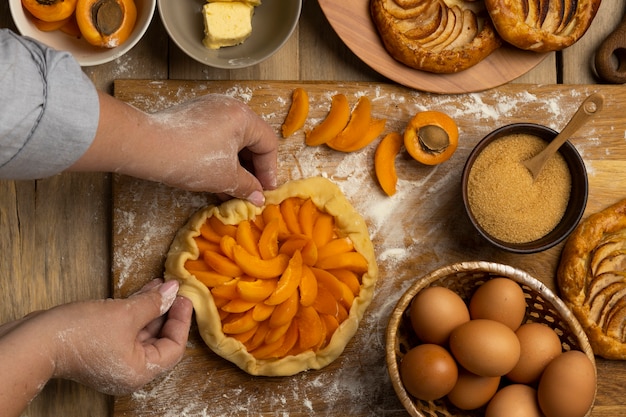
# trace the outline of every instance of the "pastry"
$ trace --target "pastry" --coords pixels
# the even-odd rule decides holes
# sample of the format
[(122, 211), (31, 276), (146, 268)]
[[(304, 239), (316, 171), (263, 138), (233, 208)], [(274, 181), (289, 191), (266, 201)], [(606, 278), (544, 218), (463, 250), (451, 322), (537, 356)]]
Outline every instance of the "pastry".
[(602, 0), (484, 0), (487, 9), (497, 31), (505, 41), (521, 49), (539, 52), (547, 52), (561, 50), (571, 45), (583, 36), (593, 20)]
[(456, 1), (442, 0), (370, 0), (370, 9), (373, 21), (387, 50), (392, 57), (410, 67), (434, 73), (455, 73), (471, 67), (484, 59), (501, 45), (501, 41), (494, 29), (481, 1), (460, 0)]
[(266, 191), (266, 204), (262, 209), (242, 200), (231, 200), (218, 206), (209, 206), (197, 212), (177, 234), (168, 253), (165, 266), (165, 279), (178, 279), (181, 283), (179, 293), (192, 301), (201, 337), (214, 352), (253, 375), (280, 376), (290, 375), (309, 369), (320, 369), (337, 358), (355, 333), (367, 307), (371, 301), (378, 272), (373, 248), (365, 222), (349, 203), (338, 187), (327, 179), (317, 177), (289, 182), (275, 190)]
[(557, 273), (557, 280), (561, 296), (580, 322), (588, 337), (595, 354), (608, 359), (626, 359), (626, 200), (623, 200), (583, 220), (565, 243)]

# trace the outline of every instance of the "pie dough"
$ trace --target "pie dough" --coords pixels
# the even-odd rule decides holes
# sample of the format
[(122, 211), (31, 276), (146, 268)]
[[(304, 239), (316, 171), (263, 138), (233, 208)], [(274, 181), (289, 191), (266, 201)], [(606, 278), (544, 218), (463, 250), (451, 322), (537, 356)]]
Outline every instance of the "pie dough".
[[(204, 341), (215, 353), (232, 362), (251, 375), (282, 376), (292, 375), (308, 369), (320, 369), (336, 359), (356, 332), (365, 311), (372, 299), (378, 272), (374, 251), (365, 222), (350, 204), (337, 186), (330, 181), (321, 177), (316, 177), (288, 182), (275, 190), (265, 192), (266, 204), (262, 209), (244, 200), (230, 200), (218, 206), (208, 206), (195, 213), (184, 227), (179, 230), (169, 250), (165, 265), (165, 279), (178, 279), (181, 283), (179, 293), (192, 301), (200, 334)], [(185, 268), (185, 262), (200, 258), (200, 252), (193, 238), (200, 235), (200, 227), (210, 217), (215, 216), (226, 224), (236, 225), (247, 219), (253, 219), (262, 213), (263, 209), (269, 205), (278, 204), (290, 197), (299, 197), (305, 200), (310, 198), (317, 208), (333, 216), (335, 220), (335, 232), (341, 237), (348, 237), (352, 242), (355, 250), (367, 260), (367, 270), (360, 278), (360, 289), (351, 306), (347, 318), (339, 324), (328, 344), (316, 352), (308, 350), (298, 354), (275, 359), (257, 359), (247, 351), (243, 343), (223, 332), (217, 306), (209, 289)]]
[(568, 239), (563, 250), (557, 274), (557, 279), (562, 298), (571, 309), (581, 324), (586, 333), (595, 354), (608, 359), (626, 359), (626, 199), (590, 216), (581, 223)]

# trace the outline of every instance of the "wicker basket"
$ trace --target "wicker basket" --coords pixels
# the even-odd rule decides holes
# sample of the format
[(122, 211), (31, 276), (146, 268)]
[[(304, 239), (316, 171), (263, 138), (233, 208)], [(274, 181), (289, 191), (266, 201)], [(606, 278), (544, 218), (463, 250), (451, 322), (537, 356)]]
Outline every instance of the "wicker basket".
[(477, 261), (454, 264), (437, 270), (417, 280), (400, 299), (391, 315), (386, 335), (386, 358), (389, 374), (395, 391), (406, 410), (414, 417), (484, 416), (484, 407), (469, 411), (458, 409), (447, 400), (423, 401), (412, 397), (404, 388), (399, 375), (399, 365), (402, 358), (407, 351), (419, 343), (412, 330), (408, 313), (408, 308), (415, 295), (421, 290), (430, 286), (444, 286), (456, 292), (467, 302), (476, 288), (489, 279), (497, 277), (508, 277), (521, 285), (527, 299), (527, 312), (524, 322), (537, 322), (549, 325), (560, 337), (564, 350), (578, 349), (584, 352), (592, 362), (595, 371), (595, 358), (586, 335), (578, 322), (571, 312), (559, 298), (541, 282), (522, 271), (510, 266), (494, 263)]

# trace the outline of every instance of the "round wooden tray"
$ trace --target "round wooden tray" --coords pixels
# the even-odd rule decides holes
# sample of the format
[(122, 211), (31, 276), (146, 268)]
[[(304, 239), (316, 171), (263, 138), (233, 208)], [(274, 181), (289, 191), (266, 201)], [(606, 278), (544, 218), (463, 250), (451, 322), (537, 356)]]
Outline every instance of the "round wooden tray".
[(369, 0), (319, 0), (320, 7), (333, 28), (342, 40), (363, 62), (382, 75), (394, 81), (411, 88), (434, 93), (456, 94), (481, 91), (507, 83), (524, 74), (540, 63), (547, 55), (522, 50), (509, 46), (501, 47), (480, 63), (464, 71), (453, 74), (435, 74), (411, 68), (393, 59), (386, 51), (373, 24), (369, 10)]

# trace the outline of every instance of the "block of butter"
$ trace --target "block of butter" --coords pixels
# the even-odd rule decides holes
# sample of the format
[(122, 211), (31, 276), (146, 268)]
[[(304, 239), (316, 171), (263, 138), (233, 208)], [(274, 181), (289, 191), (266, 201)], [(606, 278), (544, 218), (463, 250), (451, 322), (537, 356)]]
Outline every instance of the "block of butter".
[(203, 12), (205, 31), (205, 36), (202, 43), (209, 49), (218, 49), (224, 47), (238, 45), (247, 39), (250, 35), (252, 31), (252, 18), (254, 11), (254, 6), (248, 3), (233, 1), (217, 1), (204, 4)]
[(208, 0), (206, 1), (210, 3), (213, 2), (241, 2), (249, 4), (253, 6), (257, 6), (261, 5), (261, 0)]

